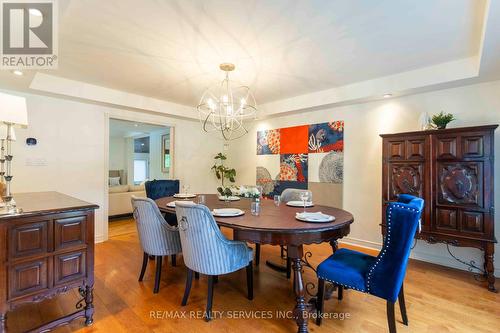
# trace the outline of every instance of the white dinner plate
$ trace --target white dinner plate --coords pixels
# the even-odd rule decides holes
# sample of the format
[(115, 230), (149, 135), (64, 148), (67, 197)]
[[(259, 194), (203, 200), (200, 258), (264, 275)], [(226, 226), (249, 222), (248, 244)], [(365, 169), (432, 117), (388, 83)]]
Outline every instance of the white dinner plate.
[[(304, 207), (304, 202), (302, 201), (289, 201), (285, 204), (288, 206), (295, 207)], [(306, 207), (312, 207), (314, 206), (313, 202), (306, 202)]]
[(227, 201), (225, 200), (232, 201), (239, 201), (240, 199), (240, 197), (236, 196), (229, 196), (226, 200), (226, 197), (224, 196), (218, 196), (218, 199), (221, 201)]
[(177, 193), (179, 194), (174, 194), (174, 196), (172, 197), (184, 199), (191, 198), (195, 198), (196, 196), (196, 194), (184, 193)]
[[(323, 223), (332, 222), (336, 219), (334, 218), (336, 217), (328, 215), (319, 213), (297, 213), (296, 215), (296, 219), (304, 222), (313, 223)], [(307, 215), (312, 215), (310, 216)]]
[(239, 209), (233, 208), (222, 208), (220, 209), (214, 209), (212, 212), (213, 215), (219, 217), (234, 217), (244, 215), (245, 213), (244, 211)]
[[(176, 204), (176, 201), (172, 201), (166, 204), (166, 206), (170, 208), (175, 208)], [(184, 203), (194, 204), (194, 202), (192, 201), (182, 200), (184, 201), (180, 201)]]

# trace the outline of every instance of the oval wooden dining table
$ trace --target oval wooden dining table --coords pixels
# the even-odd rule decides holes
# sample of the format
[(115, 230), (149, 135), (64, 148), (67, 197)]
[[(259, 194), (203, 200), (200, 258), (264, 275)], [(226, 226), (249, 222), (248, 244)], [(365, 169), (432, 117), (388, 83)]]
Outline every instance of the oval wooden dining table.
[[(296, 212), (302, 212), (304, 208), (290, 207), (283, 203), (279, 207), (275, 205), (273, 200), (262, 199), (261, 204), (261, 211), (259, 216), (252, 215), (250, 211), (251, 200), (243, 198), (238, 201), (225, 202), (221, 200), (214, 194), (205, 194), (205, 205), (211, 209), (224, 208), (239, 208), (246, 212), (243, 216), (235, 217), (214, 217), (218, 225), (233, 229), (233, 239), (258, 244), (282, 245), (288, 247), (287, 255), (291, 259), (294, 276), (294, 288), (296, 299), (296, 303), (293, 314), (298, 326), (298, 333), (308, 332), (308, 319), (312, 306), (306, 300), (306, 294), (302, 275), (303, 261), (303, 245), (316, 243), (329, 242), (334, 252), (337, 248), (337, 240), (349, 234), (351, 224), (354, 220), (352, 214), (342, 209), (317, 205), (306, 210), (313, 212), (321, 211), (322, 213), (335, 216), (335, 221), (327, 223), (304, 223), (295, 218)], [(161, 212), (175, 213), (175, 209), (166, 206), (169, 202), (179, 200), (173, 197), (166, 197), (155, 200)], [(197, 198), (191, 199), (196, 202)]]

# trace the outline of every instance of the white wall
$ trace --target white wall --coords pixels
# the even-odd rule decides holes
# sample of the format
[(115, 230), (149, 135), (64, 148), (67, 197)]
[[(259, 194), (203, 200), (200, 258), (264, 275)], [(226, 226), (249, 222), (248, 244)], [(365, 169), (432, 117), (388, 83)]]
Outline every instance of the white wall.
[[(373, 102), (333, 108), (326, 108), (315, 111), (258, 121), (247, 136), (232, 143), (229, 150), (230, 162), (238, 173), (238, 183), (255, 183), (256, 152), (256, 131), (258, 130), (337, 120), (345, 120), (345, 127), (343, 208), (353, 213), (355, 220), (347, 241), (361, 245), (378, 248), (382, 240), (379, 226), (381, 214), (382, 141), (378, 134), (419, 130), (419, 119), (421, 112), (426, 111), (432, 114), (443, 111), (454, 113), (458, 120), (452, 123), (450, 127), (468, 126), (500, 123), (500, 81), (491, 82)], [(421, 241), (412, 253), (414, 257), (455, 267), (464, 268), (448, 255), (443, 245), (427, 245)], [(497, 157), (495, 187), (495, 206), (500, 208), (500, 141), (500, 128), (495, 135), (495, 152)], [(453, 252), (463, 259), (474, 259), (482, 267), (483, 258), (478, 250), (470, 249), (452, 248)], [(500, 239), (500, 213), (497, 213), (495, 221), (497, 239)], [(496, 249), (498, 259), (500, 248), (497, 244)], [(500, 266), (496, 270), (499, 277)]]
[[(13, 144), (13, 192), (58, 191), (97, 204), (101, 207), (96, 213), (96, 241), (107, 239), (107, 196), (106, 192), (108, 167), (107, 159), (108, 153), (109, 117), (176, 126), (174, 154), (175, 178), (190, 184), (193, 192), (216, 193), (217, 183), (210, 171), (213, 156), (222, 149), (222, 142), (201, 131), (199, 122), (152, 115), (147, 113), (135, 112), (45, 96), (23, 94), (27, 97), (28, 117), (29, 125), (27, 129), (18, 129), (16, 132), (18, 140)], [(28, 166), (26, 160), (42, 158), (46, 161), (46, 166)], [(36, 147), (30, 147), (25, 144), (26, 137), (35, 137), (39, 141)], [(11, 94), (24, 95), (19, 93), (4, 91)]]
[(126, 170), (127, 166), (126, 159), (126, 153), (125, 138), (121, 137), (109, 137), (109, 166), (110, 170)]

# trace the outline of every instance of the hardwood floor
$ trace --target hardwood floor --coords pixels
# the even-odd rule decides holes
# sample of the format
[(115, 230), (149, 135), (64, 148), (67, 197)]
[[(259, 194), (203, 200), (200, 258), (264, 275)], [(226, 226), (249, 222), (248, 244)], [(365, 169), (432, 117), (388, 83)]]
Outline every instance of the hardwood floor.
[[(193, 282), (190, 298), (186, 307), (180, 306), (185, 280), (185, 269), (179, 256), (177, 267), (164, 265), (160, 292), (153, 296), (154, 262), (150, 262), (143, 283), (137, 282), (142, 260), (142, 256), (133, 220), (123, 220), (116, 224), (110, 224), (110, 241), (96, 245), (95, 321), (92, 327), (82, 327), (82, 321), (75, 321), (69, 326), (59, 328), (56, 332), (183, 332), (296, 332), (295, 323), (290, 319), (276, 318), (276, 310), (285, 312), (293, 308), (294, 302), (291, 282), (282, 274), (271, 270), (262, 263), (267, 259), (279, 260), (279, 247), (263, 246), (261, 265), (254, 270), (255, 297), (253, 301), (246, 300), (245, 270), (221, 277), (215, 288), (213, 311), (225, 311), (225, 316), (206, 323), (203, 319), (165, 318), (169, 311), (184, 311), (187, 315), (191, 312), (203, 311), (206, 300), (207, 282), (205, 278)], [(468, 273), (421, 262), (411, 260), (405, 282), (406, 301), (409, 319), (409, 327), (402, 325), (400, 312), (396, 310), (397, 332), (465, 332), (497, 332), (500, 325), (500, 295), (489, 292)], [(310, 332), (387, 332), (385, 301), (347, 289), (342, 302), (332, 299), (325, 302), (325, 311), (333, 316), (337, 313), (350, 317), (345, 319), (324, 319), (321, 328), (309, 321)], [(10, 332), (22, 332), (62, 313), (73, 311), (78, 296), (73, 292), (58, 298), (35, 305), (28, 305), (9, 313), (7, 324)], [(315, 266), (332, 252), (329, 245), (324, 244), (306, 247), (314, 253), (311, 262)], [(274, 315), (274, 318), (228, 318), (229, 315), (242, 317), (248, 314), (253, 310), (256, 317)], [(315, 273), (306, 268), (305, 277), (308, 282), (316, 282)]]

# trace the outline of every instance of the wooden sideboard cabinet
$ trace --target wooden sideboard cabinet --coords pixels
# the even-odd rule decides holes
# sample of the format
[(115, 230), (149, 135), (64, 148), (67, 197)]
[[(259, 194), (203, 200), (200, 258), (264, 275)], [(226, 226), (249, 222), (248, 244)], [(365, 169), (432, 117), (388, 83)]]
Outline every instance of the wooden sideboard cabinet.
[[(494, 227), (494, 132), (498, 125), (483, 126), (391, 134), (383, 134), (383, 166), (382, 203), (384, 212), (388, 202), (395, 201), (399, 194), (409, 194), (424, 198), (425, 206), (421, 223), (421, 232), (416, 236), (431, 243), (441, 242), (448, 245), (479, 248), (484, 251), (485, 256), (484, 271), (489, 290), (495, 291), (495, 283), (493, 259), (495, 238)], [(382, 217), (382, 232), (385, 232), (385, 213)]]
[(63, 317), (35, 328), (34, 331), (46, 331), (69, 322), (77, 318), (84, 318), (87, 325), (93, 322), (94, 245), (94, 211), (98, 206), (55, 192), (40, 192), (36, 193), (22, 193), (14, 196), (17, 206), (23, 212), (13, 215), (0, 215), (0, 333), (7, 331), (6, 320), (7, 312), (27, 302), (39, 302), (65, 292), (77, 287), (82, 298), (76, 305), (76, 311)]

